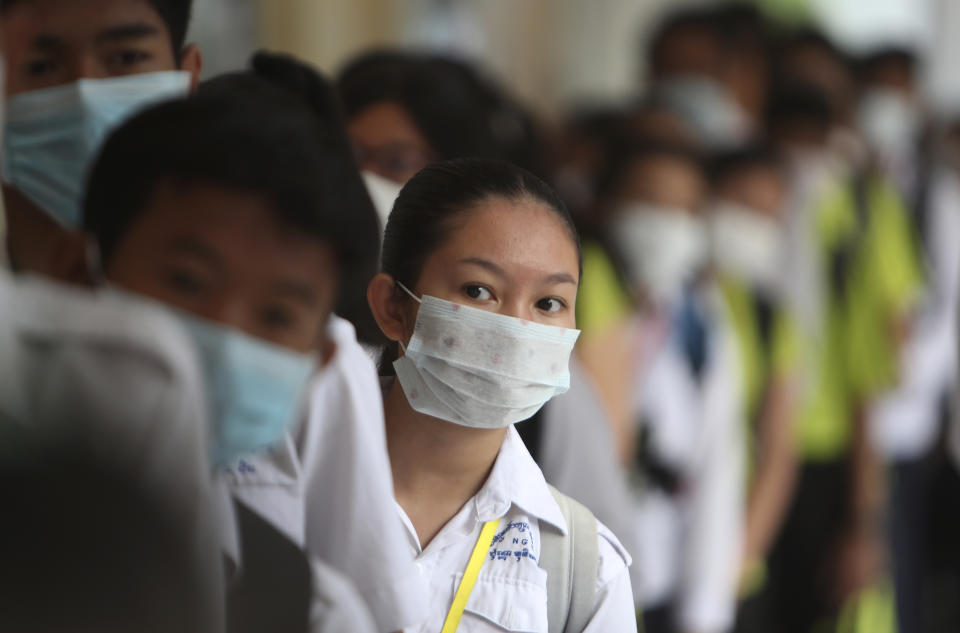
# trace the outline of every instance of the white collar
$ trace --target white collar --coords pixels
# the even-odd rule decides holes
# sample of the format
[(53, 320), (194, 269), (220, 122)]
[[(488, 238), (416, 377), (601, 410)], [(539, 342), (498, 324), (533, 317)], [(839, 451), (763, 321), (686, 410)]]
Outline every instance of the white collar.
[(551, 492), (539, 467), (533, 459), (513, 425), (508, 430), (493, 468), (487, 480), (474, 499), (478, 519), (483, 522), (502, 517), (507, 513), (512, 505), (518, 506), (539, 520), (546, 521), (560, 530), (562, 534), (567, 534), (567, 525), (562, 512)]

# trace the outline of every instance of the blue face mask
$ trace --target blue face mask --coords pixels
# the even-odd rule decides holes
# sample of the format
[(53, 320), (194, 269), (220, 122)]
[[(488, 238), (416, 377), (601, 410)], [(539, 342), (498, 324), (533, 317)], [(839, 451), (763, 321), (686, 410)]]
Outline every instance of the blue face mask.
[(178, 312), (178, 316), (197, 347), (206, 379), (212, 425), (212, 460), (214, 465), (227, 465), (239, 457), (270, 449), (282, 441), (299, 411), (304, 388), (315, 368), (314, 358), (245, 335), (220, 325)]
[(9, 98), (6, 105), (6, 120), (0, 169), (4, 183), (18, 190), (61, 224), (69, 228), (77, 228), (80, 224), (82, 198), (87, 174), (97, 153), (110, 132), (143, 108), (163, 100), (186, 96), (190, 89), (191, 74), (181, 71), (168, 71), (105, 79), (83, 79), (73, 83), (16, 95)]

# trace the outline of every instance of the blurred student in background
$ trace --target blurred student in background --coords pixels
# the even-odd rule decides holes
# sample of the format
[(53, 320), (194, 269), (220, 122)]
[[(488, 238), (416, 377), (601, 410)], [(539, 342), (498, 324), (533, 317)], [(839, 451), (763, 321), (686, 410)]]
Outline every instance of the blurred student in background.
[(716, 156), (711, 163), (712, 194), (708, 217), (712, 261), (737, 334), (743, 393), (747, 464), (747, 501), (741, 593), (748, 600), (738, 620), (738, 630), (767, 630), (757, 601), (748, 599), (762, 588), (767, 559), (792, 500), (797, 468), (794, 421), (803, 389), (800, 381), (804, 348), (785, 298), (785, 220), (789, 183), (786, 166), (773, 151), (760, 145)]
[(633, 494), (634, 529), (628, 537), (639, 552), (633, 573), (636, 603), (642, 608), (645, 631), (725, 631), (732, 625), (741, 545), (743, 505), (742, 481), (743, 425), (741, 420), (735, 343), (723, 301), (714, 284), (703, 276), (708, 260), (707, 236), (701, 214), (707, 184), (697, 156), (681, 146), (649, 144), (628, 146), (613, 154), (599, 187), (604, 231), (596, 242), (586, 244), (583, 301), (579, 309), (584, 327), (583, 358), (614, 416), (624, 477), (629, 473), (640, 482)]
[(544, 171), (537, 129), (531, 116), (500, 88), (467, 63), (436, 55), (384, 50), (368, 53), (348, 63), (339, 76), (338, 85), (345, 107), (349, 130), (361, 168), (401, 184), (429, 163), (460, 157), (501, 158), (540, 174)]
[(957, 620), (953, 597), (937, 598), (932, 586), (957, 578), (956, 566), (944, 562), (956, 560), (954, 538), (944, 538), (957, 519), (952, 503), (944, 500), (958, 494), (957, 474), (941, 447), (949, 413), (948, 398), (956, 381), (957, 363), (956, 323), (960, 288), (960, 253), (955, 244), (960, 230), (960, 181), (945, 159), (935, 124), (927, 111), (919, 85), (920, 60), (913, 51), (892, 45), (876, 49), (858, 62), (859, 103), (858, 122), (874, 165), (896, 185), (908, 208), (909, 227), (920, 254), (925, 287), (918, 313), (909, 325), (902, 354), (898, 360), (900, 381), (896, 388), (880, 397), (871, 411), (872, 432), (879, 451), (893, 465), (889, 512), (899, 631), (923, 631)]
[[(772, 555), (768, 587), (772, 602), (770, 610), (789, 630), (806, 631), (818, 621), (834, 619), (844, 604), (875, 580), (882, 564), (882, 533), (878, 518), (883, 502), (881, 470), (868, 438), (864, 414), (871, 400), (897, 382), (897, 361), (904, 328), (916, 301), (919, 281), (916, 257), (903, 205), (897, 191), (865, 161), (856, 143), (849, 143), (849, 70), (823, 37), (802, 36), (779, 49), (777, 82), (768, 107), (768, 128), (771, 140), (787, 155), (793, 173), (788, 238), (790, 299), (804, 343), (813, 356), (804, 379), (812, 397), (803, 401), (798, 420), (798, 446), (803, 462), (795, 500), (783, 533)], [(829, 62), (819, 76), (813, 66), (818, 58)], [(833, 582), (819, 582), (825, 573)]]

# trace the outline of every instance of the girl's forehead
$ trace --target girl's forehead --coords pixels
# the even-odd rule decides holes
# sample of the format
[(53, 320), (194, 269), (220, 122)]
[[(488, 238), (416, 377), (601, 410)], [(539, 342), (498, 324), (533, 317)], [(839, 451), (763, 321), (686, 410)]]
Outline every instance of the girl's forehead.
[(452, 231), (442, 250), (446, 258), (482, 257), (491, 260), (552, 271), (569, 268), (575, 273), (579, 266), (577, 247), (570, 230), (563, 219), (554, 211), (541, 202), (529, 199), (511, 200), (495, 198), (479, 204), (468, 212)]

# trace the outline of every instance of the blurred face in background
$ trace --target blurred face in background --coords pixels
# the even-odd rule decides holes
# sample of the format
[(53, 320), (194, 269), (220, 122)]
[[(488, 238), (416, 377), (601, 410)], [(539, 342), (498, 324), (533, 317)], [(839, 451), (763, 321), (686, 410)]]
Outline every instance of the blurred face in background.
[(701, 25), (684, 25), (672, 29), (664, 35), (652, 60), (651, 74), (655, 80), (678, 75), (694, 75), (715, 77), (718, 70), (718, 62), (721, 50), (718, 40), (709, 29)]
[(370, 105), (351, 118), (348, 124), (348, 132), (357, 154), (358, 162), (362, 170), (369, 171), (394, 182), (402, 185), (421, 169), (439, 158), (410, 115), (398, 102), (384, 101)]
[(715, 191), (715, 197), (742, 205), (759, 214), (775, 219), (782, 217), (788, 193), (788, 184), (783, 171), (771, 166), (753, 166), (735, 172), (721, 182)]
[(771, 165), (747, 165), (729, 172), (716, 186), (708, 220), (711, 256), (714, 265), (721, 274), (746, 284), (756, 291), (769, 295), (779, 295), (783, 287), (785, 240), (783, 221), (788, 192), (788, 185), (785, 173)]
[(826, 96), (833, 110), (842, 122), (848, 122), (852, 115), (855, 99), (855, 90), (853, 78), (849, 68), (833, 51), (813, 43), (802, 43), (794, 46), (784, 53), (781, 66), (778, 70), (778, 79), (808, 85), (816, 88)]
[(699, 214), (705, 191), (705, 183), (698, 165), (688, 158), (666, 154), (652, 154), (633, 161), (624, 171), (611, 208), (612, 212), (607, 227), (607, 234), (623, 263), (625, 274), (642, 302), (656, 308), (669, 309), (678, 302), (687, 286), (695, 280), (706, 258), (706, 239)]
[(663, 155), (645, 157), (636, 161), (627, 168), (617, 192), (618, 205), (640, 203), (684, 213), (695, 214), (701, 205), (705, 190), (705, 184), (699, 168), (686, 158)]

